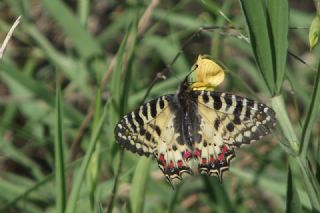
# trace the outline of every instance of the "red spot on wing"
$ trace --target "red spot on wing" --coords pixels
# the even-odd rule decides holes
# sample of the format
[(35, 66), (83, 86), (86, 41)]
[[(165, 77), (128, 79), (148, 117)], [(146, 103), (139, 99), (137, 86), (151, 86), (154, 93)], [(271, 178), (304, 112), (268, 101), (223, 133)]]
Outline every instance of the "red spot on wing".
[(179, 160), (177, 164), (178, 164), (178, 167), (182, 167), (183, 165), (183, 164), (182, 160)]
[(198, 149), (196, 149), (193, 154), (196, 158), (199, 158), (201, 155), (201, 151)]
[(221, 147), (221, 152), (224, 154), (230, 151), (226, 145), (225, 145)]
[(218, 160), (221, 161), (223, 161), (225, 158), (223, 153), (220, 153), (218, 156)]
[(174, 164), (173, 161), (170, 161), (169, 167), (172, 168), (174, 168)]
[(164, 157), (164, 154), (160, 154), (159, 161), (164, 167), (166, 165), (166, 161)]
[(210, 162), (214, 162), (215, 160), (215, 159), (211, 154), (210, 158)]
[(185, 159), (189, 159), (191, 157), (191, 153), (187, 150), (185, 152), (184, 150), (183, 157)]

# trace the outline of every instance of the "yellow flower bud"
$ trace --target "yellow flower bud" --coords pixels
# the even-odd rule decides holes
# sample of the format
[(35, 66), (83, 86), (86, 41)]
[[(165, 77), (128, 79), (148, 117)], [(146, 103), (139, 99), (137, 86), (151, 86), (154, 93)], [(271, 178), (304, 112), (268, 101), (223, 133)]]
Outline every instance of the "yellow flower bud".
[(310, 27), (309, 34), (309, 41), (310, 49), (312, 50), (318, 43), (318, 42), (320, 35), (320, 15), (318, 14), (313, 20)]
[(207, 57), (199, 55), (197, 61), (195, 65), (196, 81), (190, 86), (191, 90), (206, 90), (213, 91), (217, 86), (223, 82), (224, 78), (224, 70), (216, 63), (212, 60), (207, 58)]

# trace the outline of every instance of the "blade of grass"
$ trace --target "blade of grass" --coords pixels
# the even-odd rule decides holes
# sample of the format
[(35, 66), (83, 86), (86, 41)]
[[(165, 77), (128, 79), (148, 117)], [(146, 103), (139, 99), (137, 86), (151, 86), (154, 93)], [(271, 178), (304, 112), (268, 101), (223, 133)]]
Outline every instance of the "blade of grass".
[[(54, 179), (55, 175), (55, 172), (53, 172), (42, 179), (36, 183), (32, 186), (28, 188), (20, 194), (6, 204), (4, 207), (0, 208), (0, 212), (6, 212), (10, 210), (8, 209), (14, 208), (15, 204), (16, 206), (18, 202), (22, 202), (23, 199), (27, 199), (33, 192), (44, 186)], [(66, 170), (71, 169), (72, 169), (80, 163), (83, 159), (84, 158), (79, 158), (66, 166), (65, 168)], [(1, 185), (1, 180), (0, 182), (0, 187)], [(6, 186), (9, 184), (5, 184)]]
[(274, 82), (273, 67), (272, 54), (269, 34), (265, 8), (264, 7), (264, 1), (258, 0), (240, 0), (242, 8), (246, 21), (248, 28), (250, 39), (251, 44), (259, 70), (263, 77), (266, 83), (269, 90), (270, 94), (274, 94), (275, 85)]
[(171, 194), (169, 205), (168, 210), (167, 212), (170, 213), (176, 212), (174, 210), (176, 205), (178, 202), (177, 203), (179, 192), (180, 194), (180, 191), (182, 184), (178, 184), (175, 189), (173, 193), (174, 194)]
[(309, 163), (304, 159), (303, 159), (299, 156), (295, 158), (295, 162), (291, 161), (290, 164), (292, 164), (297, 163), (300, 168), (301, 173), (305, 187), (306, 191), (308, 194), (309, 198), (314, 210), (315, 210), (318, 212), (320, 212), (320, 190), (319, 185), (309, 166)]
[[(99, 159), (100, 149), (100, 139), (97, 143), (95, 150), (93, 154), (89, 163), (89, 168), (87, 172), (87, 182), (90, 200), (90, 206), (93, 213), (96, 204), (95, 197), (95, 193), (99, 175), (99, 171), (100, 163)], [(102, 109), (101, 96), (102, 91), (100, 85), (97, 89), (95, 101), (95, 112), (93, 120), (92, 129), (93, 129), (97, 128), (100, 116), (101, 116), (102, 112), (101, 107)]]
[[(136, 23), (130, 25), (128, 29), (124, 39), (121, 44), (117, 53), (115, 69), (112, 75), (112, 89), (113, 99), (115, 103), (116, 108), (114, 110), (112, 123), (114, 128), (119, 117), (123, 115), (126, 109), (127, 105), (127, 98), (129, 90), (131, 75), (132, 64), (132, 60), (134, 55), (136, 39), (137, 25)], [(109, 205), (107, 211), (109, 213), (113, 212), (114, 201), (116, 196), (119, 179), (123, 163), (124, 150), (120, 149), (119, 157), (120, 155), (119, 163), (117, 164), (117, 168), (114, 185), (113, 187)], [(125, 72), (123, 72), (124, 67), (122, 62), (125, 55), (125, 51), (128, 51), (128, 66)], [(121, 74), (124, 74), (125, 79), (123, 85), (121, 82)]]
[[(15, 65), (9, 62), (10, 61), (3, 60), (1, 64), (0, 63), (0, 68), (3, 72), (0, 74), (5, 74), (9, 76), (27, 89), (31, 91), (34, 95), (44, 101), (53, 108), (54, 108), (55, 101), (51, 91), (42, 84), (31, 78), (23, 73), (19, 72), (17, 67), (13, 66)], [(64, 108), (65, 114), (73, 121), (77, 123), (81, 123), (82, 117), (81, 113), (69, 105), (64, 104)]]
[(276, 91), (277, 95), (281, 89), (284, 77), (287, 54), (288, 42), (288, 27), (289, 17), (288, 0), (270, 0), (266, 3), (267, 9), (268, 23), (270, 40), (270, 44), (272, 49), (273, 64), (274, 70), (273, 68)]
[(147, 187), (147, 184), (149, 176), (148, 174), (150, 169), (151, 162), (151, 158), (141, 158), (139, 161), (135, 170), (132, 182), (132, 187), (130, 193), (130, 201), (132, 209), (132, 213), (138, 213), (143, 212), (143, 210), (145, 199), (144, 200)]
[(169, 25), (174, 25), (189, 29), (190, 30), (196, 30), (200, 28), (198, 27), (203, 25), (203, 23), (198, 19), (179, 13), (168, 12), (168, 10), (166, 10), (156, 9), (153, 14), (153, 16), (154, 18), (163, 22), (167, 22), (171, 24)]
[(98, 35), (97, 39), (101, 45), (106, 45), (107, 43), (112, 41), (112, 39), (116, 39), (117, 35), (128, 26), (130, 22), (135, 16), (137, 12), (136, 9), (129, 9), (131, 10), (127, 11), (125, 16), (118, 16), (105, 30)]
[(79, 170), (76, 174), (75, 181), (73, 185), (72, 190), (67, 203), (66, 210), (67, 213), (71, 213), (75, 212), (77, 201), (82, 183), (87, 169), (89, 164), (89, 162), (95, 149), (96, 144), (99, 138), (106, 115), (106, 110), (104, 109), (103, 113), (99, 121), (99, 123), (96, 129), (94, 129), (93, 137), (91, 138), (88, 149), (82, 162)]
[(205, 185), (205, 189), (210, 197), (210, 200), (216, 202), (216, 204), (220, 206), (221, 212), (234, 212), (234, 208), (231, 201), (228, 196), (228, 194), (224, 188), (222, 184), (219, 183), (218, 179), (214, 179), (205, 176), (203, 177)]
[(87, 22), (90, 10), (90, 3), (89, 5), (90, 1), (88, 0), (79, 0), (78, 3), (78, 16), (81, 24), (85, 29)]
[(17, 196), (13, 199), (7, 203), (1, 209), (0, 207), (0, 212), (7, 212), (12, 208), (14, 208), (14, 206), (18, 205), (18, 202), (24, 199), (25, 199), (34, 191), (46, 184), (53, 179), (54, 175), (55, 174), (51, 174), (49, 175), (40, 181), (38, 182), (33, 186), (29, 188), (19, 195)]
[(303, 212), (302, 209), (302, 208), (298, 194), (296, 190), (296, 187), (293, 181), (292, 172), (291, 174), (291, 170), (289, 167), (288, 172), (287, 189), (286, 208), (286, 212), (289, 213), (298, 213)]
[[(295, 163), (299, 166), (308, 195), (313, 207), (318, 210), (320, 210), (320, 204), (319, 197), (320, 199), (319, 188), (318, 184), (316, 181), (314, 176), (311, 171), (309, 166), (305, 159), (298, 155), (299, 151), (299, 146), (297, 142), (297, 137), (290, 121), (284, 104), (283, 97), (280, 95), (274, 97), (271, 99), (273, 108), (277, 115), (279, 123), (284, 135), (288, 141), (295, 156), (294, 160), (289, 161), (291, 165)], [(280, 141), (282, 143), (286, 143), (281, 141)]]
[[(298, 154), (299, 150), (299, 146), (298, 139), (296, 135), (296, 133), (292, 125), (288, 116), (284, 101), (282, 95), (274, 96), (271, 100), (272, 106), (277, 115), (277, 119), (279, 123), (282, 130), (282, 132), (285, 137), (289, 142), (292, 153), (296, 155)], [(286, 142), (284, 141), (278, 141), (283, 144), (286, 146)]]
[(311, 138), (312, 128), (315, 122), (319, 115), (320, 97), (320, 63), (319, 63), (315, 81), (314, 83), (314, 87), (310, 104), (307, 113), (306, 119), (305, 119), (302, 131), (301, 144), (300, 151), (302, 158), (308, 159), (307, 158), (307, 154), (310, 142), (311, 142)]
[(102, 51), (99, 45), (89, 33), (82, 27), (80, 23), (70, 9), (66, 5), (63, 1), (59, 1), (43, 0), (42, 3), (47, 10), (62, 28), (64, 32), (68, 35), (68, 38), (74, 43), (75, 47), (78, 52), (82, 57), (87, 59), (93, 56), (101, 55)]
[(64, 151), (63, 144), (64, 144), (63, 139), (63, 131), (62, 133), (63, 125), (63, 116), (61, 98), (61, 94), (60, 83), (57, 76), (56, 87), (56, 117), (55, 138), (55, 152), (54, 150), (55, 158), (55, 165), (56, 195), (56, 208), (57, 212), (61, 212), (62, 213), (65, 211), (66, 201), (66, 190), (65, 173), (64, 162), (65, 164), (63, 149)]
[[(263, 176), (261, 176), (257, 179), (255, 175), (249, 171), (245, 170), (242, 170), (232, 167), (231, 166), (230, 170), (233, 174), (238, 176), (244, 181), (248, 183), (254, 183), (262, 189), (267, 192), (276, 194), (277, 195), (284, 196), (286, 195), (286, 191), (285, 180), (281, 181), (277, 180), (273, 180), (267, 177)], [(310, 203), (307, 195), (304, 190), (300, 189), (298, 190), (297, 190), (301, 198), (301, 202), (306, 208), (311, 209)]]

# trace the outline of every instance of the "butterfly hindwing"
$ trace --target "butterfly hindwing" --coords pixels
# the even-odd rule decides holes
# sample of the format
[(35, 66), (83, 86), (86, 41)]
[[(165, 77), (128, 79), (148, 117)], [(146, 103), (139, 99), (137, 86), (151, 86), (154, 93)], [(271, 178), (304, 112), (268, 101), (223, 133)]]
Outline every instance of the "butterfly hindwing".
[(229, 168), (230, 160), (235, 156), (233, 148), (255, 141), (270, 133), (275, 124), (275, 114), (273, 110), (264, 104), (242, 97), (229, 94), (205, 91), (195, 92), (192, 94), (197, 96), (198, 110), (201, 122), (200, 125), (200, 133), (202, 136), (202, 140), (194, 145), (195, 153), (197, 153), (196, 157), (199, 161), (199, 169), (200, 173), (212, 175), (214, 174), (218, 176), (221, 181), (223, 171), (227, 170)]

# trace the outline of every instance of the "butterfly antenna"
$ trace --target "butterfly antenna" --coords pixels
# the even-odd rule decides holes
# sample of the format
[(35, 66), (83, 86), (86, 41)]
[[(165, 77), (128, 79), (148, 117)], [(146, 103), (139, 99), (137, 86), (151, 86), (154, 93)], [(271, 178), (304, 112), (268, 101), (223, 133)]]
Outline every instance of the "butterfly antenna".
[(195, 71), (196, 71), (197, 67), (198, 69), (198, 64), (195, 64), (192, 68), (192, 70), (186, 75), (185, 80), (186, 82), (188, 80), (190, 75)]

